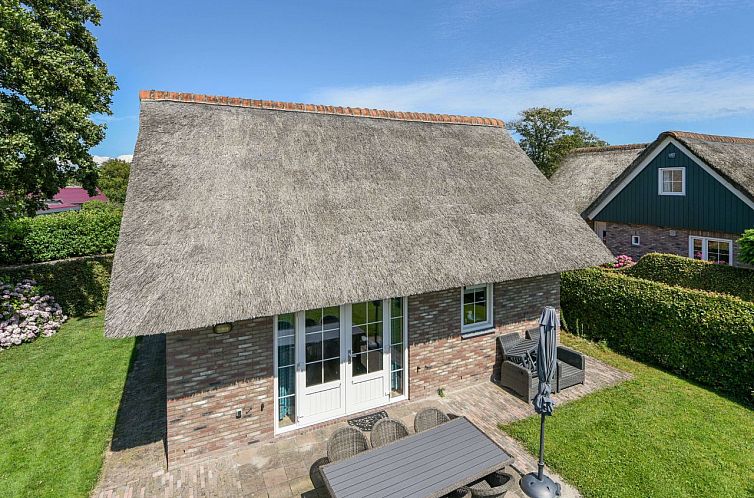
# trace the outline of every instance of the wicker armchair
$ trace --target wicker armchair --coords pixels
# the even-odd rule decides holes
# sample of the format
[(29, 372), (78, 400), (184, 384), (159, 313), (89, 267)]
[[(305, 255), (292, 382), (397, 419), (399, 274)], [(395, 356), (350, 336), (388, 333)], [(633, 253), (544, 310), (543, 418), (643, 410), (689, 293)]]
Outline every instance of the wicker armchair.
[(556, 387), (557, 391), (579, 384), (583, 384), (585, 380), (585, 358), (581, 353), (563, 346), (558, 346), (557, 351), (558, 363), (557, 361)]
[(372, 448), (377, 448), (389, 443), (400, 439), (409, 435), (408, 428), (401, 422), (397, 420), (386, 418), (378, 421), (372, 429), (370, 439)]
[(464, 486), (464, 487), (459, 488), (452, 492), (444, 496), (443, 498), (472, 498), (472, 494), (469, 488)]
[(538, 327), (537, 327), (530, 329), (526, 330), (525, 334), (525, 338), (538, 341), (540, 336), (540, 331)]
[(512, 488), (516, 481), (512, 474), (499, 470), (470, 485), (469, 487), (472, 497), (483, 497), (487, 498), (496, 497), (502, 497)]
[(415, 415), (414, 426), (415, 432), (421, 432), (449, 421), (449, 417), (441, 411), (435, 408), (426, 408)]
[(511, 347), (519, 343), (523, 340), (519, 334), (514, 332), (514, 333), (505, 334), (498, 337), (498, 341), (501, 349), (503, 360), (507, 359), (506, 358), (506, 350), (510, 350)]
[(500, 385), (510, 389), (524, 399), (528, 401), (532, 400), (535, 396), (538, 390), (538, 379), (537, 374), (525, 366), (507, 360), (502, 362), (500, 377)]
[(366, 436), (358, 429), (350, 426), (338, 429), (332, 435), (328, 441), (327, 446), (327, 456), (330, 462), (336, 462), (351, 457), (370, 448)]

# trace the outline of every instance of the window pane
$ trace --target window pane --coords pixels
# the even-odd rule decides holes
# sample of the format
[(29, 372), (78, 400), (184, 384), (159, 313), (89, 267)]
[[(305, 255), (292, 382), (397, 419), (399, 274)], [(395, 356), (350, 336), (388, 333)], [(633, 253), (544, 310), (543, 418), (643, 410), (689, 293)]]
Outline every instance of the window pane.
[(354, 325), (359, 324), (364, 324), (368, 321), (366, 320), (367, 314), (367, 303), (356, 303), (352, 305), (352, 321)]
[(397, 370), (403, 368), (403, 349), (402, 345), (391, 346), (391, 367), (390, 365), (391, 370)]
[(403, 342), (403, 318), (395, 318), (391, 320), (391, 343), (395, 344)]
[(278, 396), (281, 397), (291, 395), (295, 393), (295, 366), (289, 366), (278, 369)]
[(285, 427), (291, 425), (295, 423), (295, 396), (289, 396), (278, 401), (279, 427)]
[(366, 355), (368, 356), (368, 373), (376, 372), (382, 370), (382, 360), (383, 356), (382, 354), (382, 350), (369, 351)]
[(335, 306), (335, 307), (324, 308), (322, 314), (323, 312), (323, 328), (327, 330), (328, 329), (335, 329), (340, 327), (340, 311), (339, 307)]
[(399, 317), (403, 315), (403, 298), (391, 298), (391, 318)]
[(352, 329), (352, 349), (354, 353), (363, 352), (367, 350), (367, 336), (366, 331), (362, 328), (358, 326), (354, 326)]
[(367, 373), (367, 353), (364, 353), (356, 355), (352, 358), (352, 374), (354, 377), (357, 376), (362, 375)]
[(466, 288), (464, 289), (463, 298), (463, 303), (465, 304), (474, 302), (474, 293), (475, 295), (473, 288), (471, 289)]
[(368, 322), (373, 322), (382, 321), (382, 301), (371, 301), (367, 303), (367, 318)]
[(480, 289), (475, 292), (475, 302), (478, 303), (482, 302), (486, 302), (486, 288), (482, 288), (484, 289)]
[(322, 363), (320, 362), (310, 364), (306, 365), (306, 386), (309, 387), (321, 384), (322, 382)]
[(313, 334), (306, 334), (305, 362), (308, 362), (318, 361), (322, 359), (322, 333), (315, 333)]
[(472, 302), (468, 304), (464, 304), (464, 316), (463, 325), (467, 325), (475, 323), (475, 313), (474, 315), (475, 306)]
[(278, 315), (278, 336), (283, 336), (292, 335), (294, 332), (294, 314), (290, 313), (288, 314)]
[(391, 373), (391, 397), (399, 396), (403, 394), (403, 370), (398, 370), (400, 371), (395, 371)]
[(317, 330), (321, 330), (322, 316), (322, 309), (315, 309), (313, 310), (309, 310), (305, 312), (305, 319), (306, 331), (307, 333), (312, 332)]
[(383, 341), (383, 329), (381, 321), (380, 323), (372, 323), (367, 326), (368, 338), (368, 348), (371, 350), (378, 349), (382, 349)]
[(704, 259), (703, 256), (703, 246), (702, 239), (694, 238), (693, 241), (693, 258), (696, 259), (700, 259), (698, 260)]
[(338, 329), (333, 330), (325, 331), (323, 335), (323, 358), (327, 359), (330, 358), (335, 358), (340, 356), (340, 330)]
[(278, 366), (282, 367), (295, 364), (295, 347), (293, 337), (289, 336), (290, 337), (281, 338), (279, 339), (278, 354)]
[(339, 358), (334, 358), (336, 359), (328, 360), (323, 362), (323, 366), (324, 382), (334, 381), (339, 379), (340, 367), (340, 362)]
[(487, 319), (487, 306), (486, 301), (476, 305), (475, 310), (475, 321), (478, 323), (485, 322)]

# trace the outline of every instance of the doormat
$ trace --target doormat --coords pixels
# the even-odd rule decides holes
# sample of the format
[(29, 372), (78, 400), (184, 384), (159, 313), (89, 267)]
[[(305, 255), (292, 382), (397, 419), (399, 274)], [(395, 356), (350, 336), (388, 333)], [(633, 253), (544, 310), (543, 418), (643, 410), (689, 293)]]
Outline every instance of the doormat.
[(371, 431), (374, 425), (380, 420), (388, 417), (387, 412), (383, 411), (378, 412), (363, 416), (354, 418), (347, 421), (349, 425), (357, 428), (363, 431)]

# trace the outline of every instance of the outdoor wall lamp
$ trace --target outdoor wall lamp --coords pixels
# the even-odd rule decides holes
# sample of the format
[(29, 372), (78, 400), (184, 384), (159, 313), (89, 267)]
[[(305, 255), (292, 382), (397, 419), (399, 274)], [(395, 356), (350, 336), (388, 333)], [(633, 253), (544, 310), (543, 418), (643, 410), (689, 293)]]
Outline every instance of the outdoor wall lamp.
[(213, 332), (216, 334), (224, 334), (228, 333), (232, 330), (233, 326), (232, 323), (228, 322), (227, 323), (223, 323), (214, 325), (213, 328)]

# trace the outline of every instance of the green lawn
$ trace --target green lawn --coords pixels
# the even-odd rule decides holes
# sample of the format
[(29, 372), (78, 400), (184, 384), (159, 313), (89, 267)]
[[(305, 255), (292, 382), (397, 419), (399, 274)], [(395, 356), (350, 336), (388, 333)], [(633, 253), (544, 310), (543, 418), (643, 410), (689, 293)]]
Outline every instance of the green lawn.
[[(754, 497), (754, 411), (680, 378), (626, 358), (597, 344), (563, 333), (562, 340), (566, 344), (614, 366), (634, 374), (634, 378), (617, 386), (600, 391), (577, 401), (556, 408), (554, 415), (547, 420), (546, 439), (546, 462), (568, 481), (578, 487), (585, 497)], [(532, 417), (500, 428), (520, 440), (535, 455), (538, 450), (539, 417)]]
[(133, 348), (133, 340), (106, 340), (103, 336), (103, 319), (101, 314), (90, 318), (72, 319), (54, 336), (0, 352), (0, 496), (50, 497), (87, 496), (95, 484), (112, 431)]

